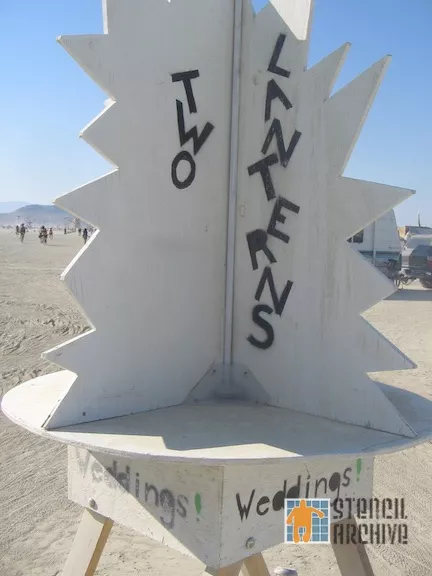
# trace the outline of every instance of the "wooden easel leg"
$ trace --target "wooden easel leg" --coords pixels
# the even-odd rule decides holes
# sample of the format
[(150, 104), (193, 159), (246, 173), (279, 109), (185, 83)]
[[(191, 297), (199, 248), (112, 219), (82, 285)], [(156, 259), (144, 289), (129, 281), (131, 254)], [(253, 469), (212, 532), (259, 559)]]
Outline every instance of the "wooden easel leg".
[(264, 559), (262, 554), (259, 553), (249, 557), (245, 560), (243, 565), (242, 572), (244, 576), (270, 576), (270, 573)]
[(89, 509), (85, 509), (71, 549), (61, 576), (93, 576), (95, 572), (103, 550), (113, 525), (113, 521)]
[[(355, 544), (351, 543), (347, 544), (336, 544), (332, 543), (333, 550), (342, 576), (374, 576), (374, 572), (369, 560), (364, 544)], [(354, 517), (336, 523), (344, 526), (344, 534), (351, 532), (345, 532), (348, 530), (350, 525), (356, 528), (356, 521)], [(331, 529), (331, 535), (333, 532), (333, 523)]]
[(270, 576), (267, 566), (261, 553), (251, 556), (244, 560), (227, 567), (218, 569), (214, 569), (207, 567), (204, 574), (210, 574), (213, 576), (238, 576), (241, 570), (243, 576)]
[(224, 568), (215, 569), (207, 567), (203, 575), (208, 574), (214, 576), (238, 576), (242, 567), (243, 561), (241, 561)]

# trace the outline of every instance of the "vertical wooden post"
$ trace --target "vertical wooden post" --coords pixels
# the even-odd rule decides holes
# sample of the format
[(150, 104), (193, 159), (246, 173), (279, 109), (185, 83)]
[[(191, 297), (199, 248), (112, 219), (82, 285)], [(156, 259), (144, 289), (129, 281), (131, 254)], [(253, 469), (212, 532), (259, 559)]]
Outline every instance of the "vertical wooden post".
[(249, 557), (245, 560), (243, 565), (242, 572), (244, 576), (270, 576), (270, 573), (264, 559), (262, 554), (259, 553)]
[(236, 563), (229, 566), (223, 568), (215, 569), (207, 567), (204, 574), (208, 574), (214, 576), (238, 576), (242, 567), (243, 561), (241, 561)]
[[(342, 576), (374, 576), (374, 572), (368, 557), (364, 544), (355, 544), (351, 543), (345, 544), (336, 544), (332, 542), (333, 550)], [(353, 526), (353, 533), (357, 526), (355, 518), (351, 517), (337, 523), (344, 526), (343, 532), (346, 534), (350, 532), (348, 526)], [(331, 524), (331, 532), (332, 534), (334, 524)]]
[[(236, 232), (237, 208), (238, 168), (239, 138), (240, 99), (242, 34), (243, 0), (234, 0), (233, 60), (232, 78), (231, 118), (230, 141), (230, 155), (229, 178), (228, 203), (227, 241), (226, 254), (226, 274), (225, 297), (224, 338), (223, 357), (223, 364), (228, 365), (232, 364), (233, 313), (234, 299), (235, 242)], [(224, 378), (224, 386), (228, 385)]]
[(113, 521), (89, 509), (85, 509), (71, 549), (61, 576), (93, 576), (95, 572), (103, 550), (113, 525)]

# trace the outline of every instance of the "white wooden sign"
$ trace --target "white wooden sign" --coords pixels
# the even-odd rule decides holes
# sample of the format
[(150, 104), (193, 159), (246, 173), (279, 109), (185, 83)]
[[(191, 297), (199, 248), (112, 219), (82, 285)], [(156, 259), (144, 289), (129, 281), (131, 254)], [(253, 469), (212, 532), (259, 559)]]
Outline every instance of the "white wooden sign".
[(365, 374), (369, 371), (409, 368), (413, 364), (358, 315), (394, 290), (392, 283), (353, 251), (345, 240), (410, 195), (412, 191), (344, 178), (342, 174), (387, 64), (387, 56), (334, 95), (330, 92), (347, 51), (346, 44), (312, 68), (306, 70), (311, 1), (273, 0), (256, 16), (249, 1), (215, 0), (105, 1), (105, 35), (61, 37), (60, 42), (112, 98), (100, 116), (85, 129), (82, 137), (118, 167), (114, 172), (59, 199), (56, 203), (102, 229), (65, 272), (65, 280), (96, 329), (48, 352), (45, 357), (78, 374), (75, 382), (45, 423), (50, 428), (180, 404), (200, 381), (224, 364), (222, 384), (235, 385), (236, 366), (250, 372), (273, 405), (406, 436), (416, 435), (392, 404)]
[(60, 37), (59, 42), (112, 98), (99, 117), (85, 128), (81, 137), (117, 167), (113, 172), (59, 199), (56, 203), (100, 229), (65, 271), (64, 280), (96, 329), (48, 352), (46, 357), (79, 376), (48, 422), (49, 427), (88, 421), (181, 403), (191, 389), (221, 357), (225, 280), (225, 252), (230, 120), (233, 0), (137, 1), (105, 1), (106, 35)]
[(368, 371), (410, 367), (409, 361), (358, 315), (394, 291), (393, 284), (350, 247), (346, 239), (409, 195), (408, 191), (341, 177), (388, 60), (384, 58), (336, 94), (329, 98), (336, 77), (347, 51), (347, 44), (307, 71), (306, 34), (299, 38), (288, 28), (293, 16), (293, 2), (270, 3), (256, 18), (246, 3), (243, 42), (239, 172), (234, 321), (234, 361), (247, 366), (270, 396), (270, 403), (338, 420), (407, 435), (413, 434), (391, 404), (364, 373)]
[[(324, 460), (294, 461), (290, 464), (254, 465), (225, 467), (221, 466), (182, 465), (173, 463), (155, 463), (124, 459), (69, 447), (69, 498), (85, 508), (94, 500), (94, 509), (99, 513), (169, 546), (194, 556), (207, 565), (216, 567), (229, 565), (252, 553), (257, 553), (282, 542), (284, 538), (284, 498), (319, 497), (332, 499), (367, 498), (372, 497), (373, 458), (342, 457)], [(350, 509), (340, 503), (333, 513), (333, 521), (344, 519)], [(252, 550), (246, 551), (246, 541), (251, 538), (256, 542)]]
[[(385, 396), (366, 373), (413, 367), (412, 363), (359, 315), (393, 291), (394, 285), (350, 247), (346, 240), (411, 195), (413, 191), (343, 177), (343, 172), (390, 58), (383, 58), (334, 95), (331, 90), (349, 47), (344, 45), (308, 70), (307, 65), (312, 0), (272, 0), (256, 15), (249, 0), (104, 0), (104, 34), (60, 37), (59, 42), (109, 96), (102, 113), (83, 130), (81, 137), (112, 163), (114, 171), (59, 198), (56, 204), (99, 229), (64, 272), (63, 278), (93, 326), (91, 331), (44, 353), (46, 358), (67, 370), (27, 382), (6, 395), (1, 407), (12, 420), (34, 432), (76, 446), (69, 449), (69, 496), (86, 510), (64, 572), (65, 576), (94, 572), (113, 520), (201, 559), (212, 572), (239, 574), (243, 559), (250, 574), (264, 574), (267, 569), (260, 552), (284, 540), (284, 497), (366, 498), (372, 496), (373, 458), (356, 454), (397, 449), (431, 436), (426, 400), (389, 388)], [(356, 571), (364, 555), (356, 550), (342, 573)], [(335, 550), (339, 565), (343, 554)]]

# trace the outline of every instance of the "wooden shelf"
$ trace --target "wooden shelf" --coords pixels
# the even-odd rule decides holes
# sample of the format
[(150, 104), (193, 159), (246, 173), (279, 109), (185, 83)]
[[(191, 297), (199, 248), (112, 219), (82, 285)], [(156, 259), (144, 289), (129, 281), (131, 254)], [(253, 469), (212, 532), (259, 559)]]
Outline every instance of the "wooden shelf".
[(71, 426), (54, 430), (47, 430), (42, 426), (70, 385), (72, 373), (63, 371), (34, 379), (17, 387), (6, 394), (2, 403), (2, 410), (12, 421), (34, 433), (68, 444), (94, 451), (132, 458), (166, 461), (186, 461), (199, 464), (238, 464), (279, 463), (291, 458), (310, 458), (353, 454), (384, 453), (401, 450), (426, 441), (432, 437), (432, 402), (407, 391), (386, 386), (383, 390), (418, 435), (410, 438), (321, 418), (290, 410), (242, 402), (224, 402), (183, 405)]

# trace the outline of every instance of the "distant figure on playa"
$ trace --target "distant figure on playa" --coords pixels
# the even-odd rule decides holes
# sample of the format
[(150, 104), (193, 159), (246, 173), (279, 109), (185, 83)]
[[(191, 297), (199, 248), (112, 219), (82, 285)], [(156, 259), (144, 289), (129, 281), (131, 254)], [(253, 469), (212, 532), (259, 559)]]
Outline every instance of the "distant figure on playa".
[(16, 235), (18, 236), (20, 233), (20, 229), (19, 225), (16, 225)]
[(81, 236), (81, 233), (82, 229), (80, 228), (78, 228), (78, 235)]
[(39, 237), (41, 244), (46, 244), (47, 242), (48, 232), (44, 225), (43, 225), (40, 230)]
[(82, 233), (82, 236), (84, 241), (84, 245), (87, 241), (88, 235), (87, 227), (86, 229), (85, 227)]
[(49, 230), (49, 237), (51, 241), (53, 238), (53, 229), (52, 226)]
[(22, 242), (23, 244), (24, 238), (26, 231), (24, 224), (21, 224), (21, 226), (19, 230), (21, 244)]
[(67, 234), (67, 230), (65, 226), (64, 231), (65, 236)]

